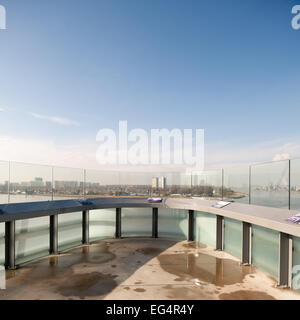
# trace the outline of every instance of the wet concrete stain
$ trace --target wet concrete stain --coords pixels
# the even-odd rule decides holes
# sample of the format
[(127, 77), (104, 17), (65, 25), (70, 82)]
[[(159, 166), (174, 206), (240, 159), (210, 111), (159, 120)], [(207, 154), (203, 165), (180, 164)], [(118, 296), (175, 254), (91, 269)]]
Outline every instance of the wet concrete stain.
[(100, 296), (105, 295), (112, 291), (119, 284), (115, 281), (116, 275), (107, 274), (103, 274), (98, 272), (93, 272), (88, 274), (78, 274), (74, 275), (68, 279), (64, 280), (57, 289), (57, 292), (64, 296), (73, 296), (77, 297), (82, 298), (90, 296)]
[(219, 295), (219, 299), (224, 300), (276, 300), (274, 297), (266, 293), (261, 291), (249, 290), (240, 290), (229, 293), (224, 293)]
[(207, 245), (197, 242), (190, 242), (186, 243), (182, 245), (184, 248), (193, 249), (207, 248)]
[(136, 292), (141, 292), (139, 293), (143, 292), (146, 292), (146, 290), (142, 288), (137, 288), (133, 290)]
[(228, 259), (222, 259), (203, 253), (191, 254), (182, 253), (178, 254), (164, 254), (157, 257), (161, 267), (163, 270), (176, 276), (175, 281), (187, 281), (193, 279), (197, 279), (204, 282), (213, 284), (219, 287), (223, 287), (226, 285), (232, 285), (238, 283), (242, 283), (246, 275), (254, 273), (254, 269), (250, 266), (240, 266), (239, 262)]
[(152, 247), (144, 247), (146, 248), (141, 248), (136, 250), (136, 251), (145, 255), (152, 255), (154, 256), (161, 253), (163, 250), (163, 249)]

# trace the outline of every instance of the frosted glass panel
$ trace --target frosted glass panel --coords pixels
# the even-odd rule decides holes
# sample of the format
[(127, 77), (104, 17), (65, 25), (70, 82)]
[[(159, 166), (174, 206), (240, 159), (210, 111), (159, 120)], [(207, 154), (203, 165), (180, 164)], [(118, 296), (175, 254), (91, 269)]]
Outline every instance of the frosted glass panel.
[(99, 209), (97, 210), (91, 210), (89, 213), (89, 237), (90, 241), (94, 241), (106, 238), (113, 238), (115, 235), (115, 227), (116, 209)]
[(242, 231), (242, 222), (232, 219), (228, 218), (224, 218), (224, 228), (225, 232), (224, 241), (224, 250), (234, 256), (240, 259), (241, 259), (241, 253)]
[(291, 201), (291, 209), (294, 210), (300, 210), (300, 159), (293, 159), (295, 160), (291, 160), (291, 170), (290, 174), (291, 178), (291, 195), (290, 193)]
[(252, 259), (253, 265), (265, 271), (274, 277), (278, 279), (278, 268), (279, 246), (279, 232), (253, 225), (252, 230)]
[(15, 246), (16, 264), (20, 264), (49, 254), (49, 217), (42, 217), (40, 218), (29, 219), (23, 220), (19, 220), (15, 222), (16, 241)]
[(121, 228), (122, 236), (152, 236), (152, 208), (122, 208), (122, 219)]
[(0, 265), (4, 265), (5, 257), (5, 225), (4, 223), (0, 223)]
[[(300, 238), (298, 237), (294, 237), (293, 240), (293, 266), (294, 270), (293, 277), (293, 288), (299, 292), (300, 292)], [(298, 267), (295, 267), (296, 266)]]
[(194, 224), (194, 230), (195, 240), (198, 242), (211, 246), (215, 248), (216, 246), (216, 216), (213, 214), (203, 212), (195, 211), (194, 214), (195, 223)]
[(74, 212), (76, 213), (71, 213), (58, 215), (58, 250), (62, 250), (79, 245), (82, 243), (82, 212)]
[(187, 217), (188, 211), (186, 210), (171, 209), (159, 208), (158, 211), (158, 237), (169, 237), (179, 239), (187, 239), (188, 225)]

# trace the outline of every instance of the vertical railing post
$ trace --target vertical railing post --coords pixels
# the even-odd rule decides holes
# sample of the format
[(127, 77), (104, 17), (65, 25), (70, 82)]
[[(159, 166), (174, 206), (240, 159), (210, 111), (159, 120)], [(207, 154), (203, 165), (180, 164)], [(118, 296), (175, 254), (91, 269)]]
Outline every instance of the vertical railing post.
[(52, 254), (57, 254), (58, 252), (58, 215), (51, 215), (50, 218), (50, 244), (49, 253)]
[(86, 169), (83, 169), (83, 176), (84, 174), (83, 183), (83, 192), (82, 190), (83, 193), (84, 198), (86, 194)]
[(248, 176), (249, 182), (249, 191), (248, 189), (249, 197), (248, 195), (249, 200), (249, 204), (251, 204), (251, 164), (249, 167), (249, 178)]
[(216, 250), (224, 251), (224, 217), (219, 215), (217, 215), (216, 218)]
[(158, 238), (158, 208), (153, 208), (152, 211), (152, 238)]
[(252, 226), (250, 223), (244, 222), (242, 224), (242, 262), (240, 262), (244, 265), (251, 265), (252, 249)]
[(5, 267), (8, 269), (14, 269), (16, 268), (15, 263), (15, 221), (8, 221), (10, 222), (5, 222)]
[(278, 287), (291, 287), (292, 281), (292, 245), (293, 247), (292, 240), (292, 236), (288, 234), (281, 232), (280, 231), (279, 238), (279, 260), (278, 281)]
[(89, 211), (86, 210), (82, 212), (82, 244), (89, 244)]
[(115, 238), (120, 239), (121, 237), (121, 208), (116, 208), (116, 225)]
[(188, 215), (188, 241), (194, 241), (194, 210), (189, 210)]
[(291, 207), (291, 161), (289, 158), (288, 163), (288, 208), (290, 211)]

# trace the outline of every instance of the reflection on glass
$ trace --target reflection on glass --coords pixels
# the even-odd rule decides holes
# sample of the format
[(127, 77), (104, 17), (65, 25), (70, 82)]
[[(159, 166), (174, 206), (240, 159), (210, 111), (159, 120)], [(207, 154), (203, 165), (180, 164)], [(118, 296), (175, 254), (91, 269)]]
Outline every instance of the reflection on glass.
[(52, 168), (47, 166), (43, 166), (20, 163), (12, 162), (10, 164), (10, 194), (9, 198), (11, 203), (22, 202), (47, 201), (52, 199)]
[(279, 246), (279, 232), (254, 225), (252, 227), (252, 261), (253, 265), (265, 271), (271, 275), (276, 278), (278, 277), (278, 268)]
[(77, 212), (73, 213), (63, 214), (58, 215), (58, 247), (59, 251), (60, 251), (82, 244), (82, 212)]
[(291, 209), (294, 210), (300, 210), (300, 159), (293, 159), (295, 160), (291, 160), (291, 171), (290, 175), (291, 179), (291, 195), (290, 193), (291, 201)]
[(0, 204), (3, 204), (8, 203), (9, 199), (8, 198), (8, 190), (9, 172), (9, 163), (5, 161), (0, 161)]
[(15, 222), (15, 226), (16, 238), (15, 246), (16, 264), (20, 264), (49, 254), (49, 217), (43, 217), (39, 218), (29, 219), (23, 220), (19, 220)]
[(201, 197), (209, 199), (212, 198), (221, 199), (222, 197), (222, 170), (218, 170), (220, 171), (208, 171), (200, 173), (194, 173), (192, 177), (192, 192), (193, 196), (197, 197)]
[(116, 209), (99, 209), (95, 210), (91, 210), (89, 213), (89, 238), (91, 242), (94, 241), (103, 239), (108, 238), (112, 238), (116, 235), (115, 234)]
[(199, 242), (200, 243), (208, 245), (214, 248), (216, 247), (216, 215), (208, 213), (196, 211), (194, 213), (194, 229), (195, 241)]
[(245, 203), (249, 204), (249, 167), (245, 166), (246, 167), (232, 168), (224, 169), (224, 177), (223, 198), (225, 199), (232, 200), (236, 202)]
[(122, 222), (121, 227), (122, 231), (122, 236), (126, 237), (127, 236), (152, 236), (152, 208), (122, 208)]
[(288, 170), (289, 168), (288, 161), (279, 161), (270, 163), (251, 166), (251, 204), (266, 206), (276, 207), (281, 208), (288, 208), (289, 198), (288, 192), (289, 186), (289, 174)]
[(296, 291), (300, 292), (300, 238), (298, 237), (293, 237), (293, 259), (292, 257), (293, 265), (293, 284), (292, 282), (293, 289), (298, 290)]
[(84, 170), (82, 169), (81, 169), (54, 167), (53, 172), (54, 195), (54, 199), (57, 200), (73, 198), (79, 198), (83, 196), (84, 188)]
[(188, 212), (187, 210), (171, 209), (159, 208), (158, 213), (158, 237), (167, 237), (174, 238), (182, 240), (187, 239), (188, 225), (188, 221), (187, 216)]
[(0, 223), (0, 265), (4, 265), (5, 259), (5, 225), (4, 223)]
[(242, 243), (242, 222), (232, 219), (228, 218), (224, 218), (224, 231), (225, 229), (224, 238), (224, 250), (232, 255), (237, 258), (241, 259), (241, 251), (242, 251), (241, 247)]

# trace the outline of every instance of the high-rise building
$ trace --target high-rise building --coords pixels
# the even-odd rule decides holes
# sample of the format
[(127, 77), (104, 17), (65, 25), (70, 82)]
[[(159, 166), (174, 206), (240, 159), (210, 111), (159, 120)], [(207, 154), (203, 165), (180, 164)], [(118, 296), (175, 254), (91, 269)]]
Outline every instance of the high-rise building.
[(153, 177), (152, 180), (152, 188), (157, 189), (159, 186), (159, 178), (157, 177)]
[(166, 187), (166, 181), (167, 183), (166, 177), (163, 176), (159, 178), (159, 182), (158, 182), (160, 190), (161, 189), (165, 189)]

